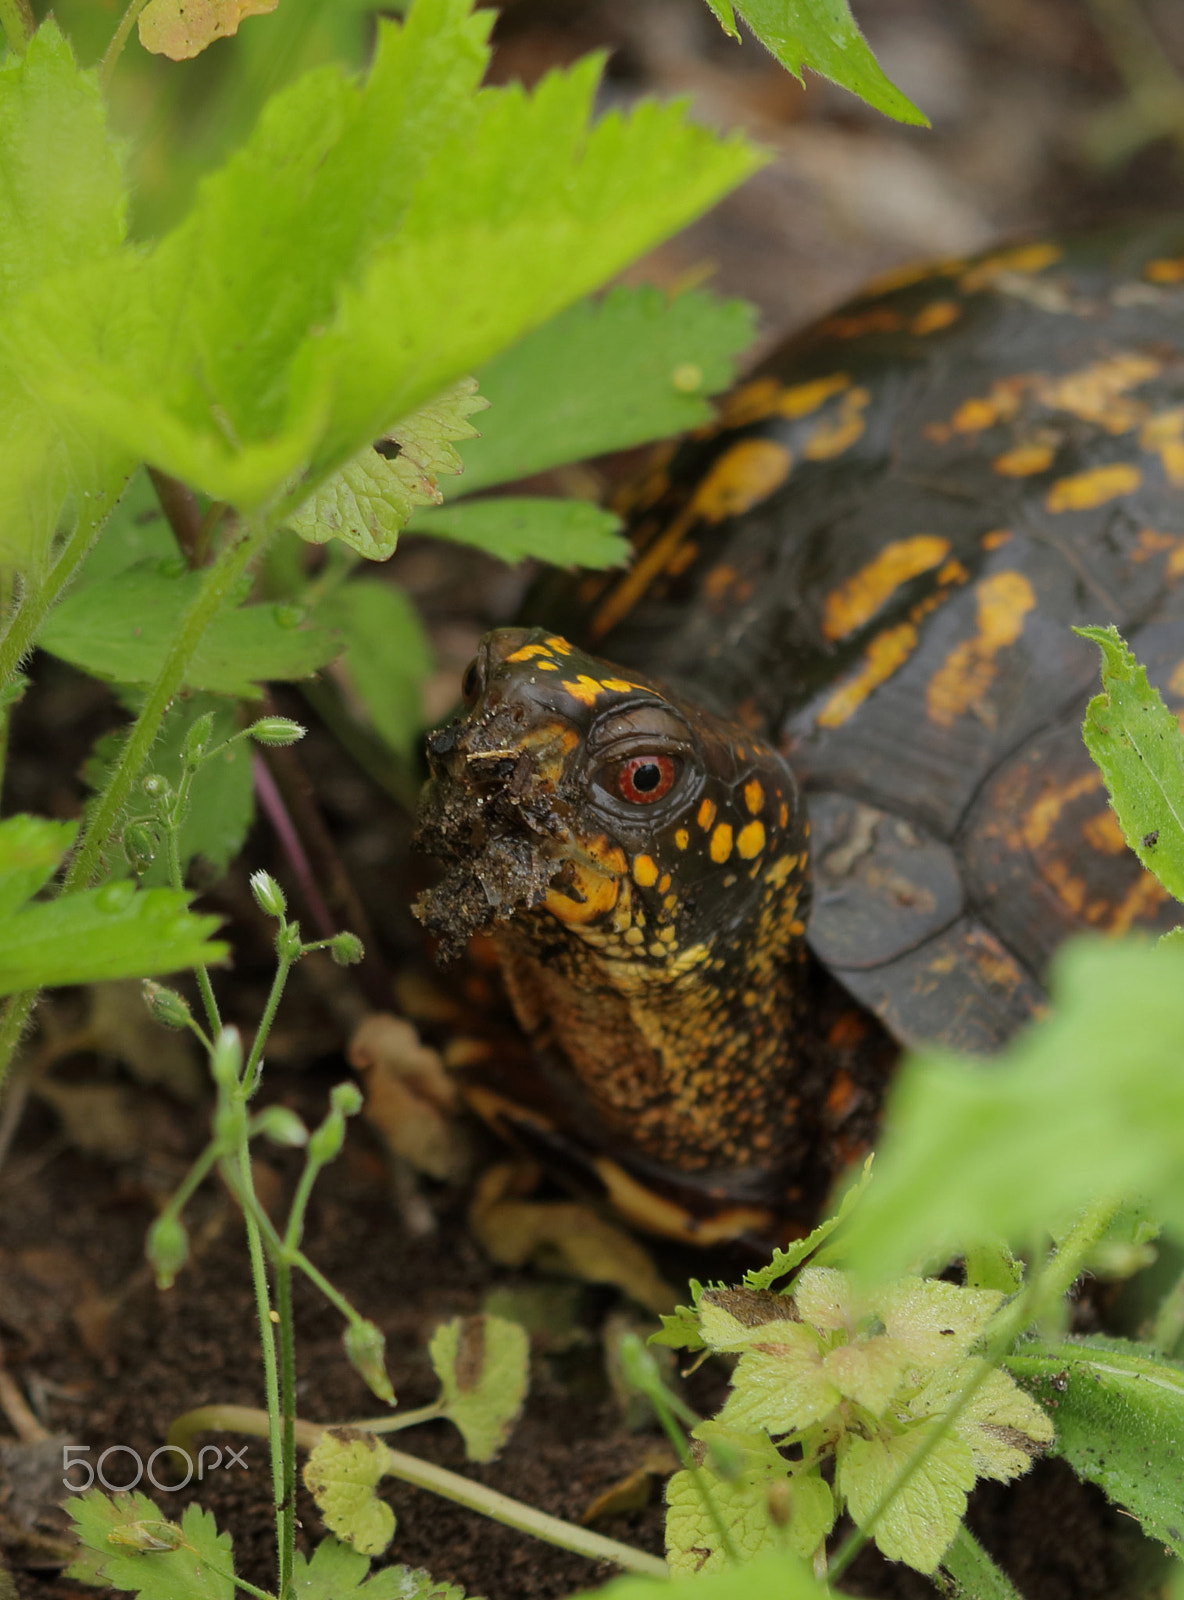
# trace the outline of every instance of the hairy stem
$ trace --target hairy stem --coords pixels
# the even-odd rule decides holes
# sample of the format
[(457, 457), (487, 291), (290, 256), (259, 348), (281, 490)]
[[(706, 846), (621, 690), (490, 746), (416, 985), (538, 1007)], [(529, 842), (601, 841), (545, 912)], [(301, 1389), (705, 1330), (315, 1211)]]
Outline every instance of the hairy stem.
[(942, 1559), (941, 1565), (953, 1580), (956, 1586), (955, 1600), (1023, 1600), (1014, 1586), (963, 1524)]
[(2, 25), (9, 49), (17, 56), (22, 56), (35, 30), (35, 23), (29, 0), (0, 0), (0, 25)]
[(129, 36), (132, 28), (148, 0), (131, 0), (123, 14), (102, 60), (99, 70), (99, 87), (105, 92), (109, 86), (112, 74)]

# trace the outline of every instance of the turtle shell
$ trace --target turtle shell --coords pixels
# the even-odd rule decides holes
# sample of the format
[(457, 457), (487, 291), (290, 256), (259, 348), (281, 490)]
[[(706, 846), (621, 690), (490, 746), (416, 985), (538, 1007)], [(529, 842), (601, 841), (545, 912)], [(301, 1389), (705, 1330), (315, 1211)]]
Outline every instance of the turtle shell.
[(1098, 655), (1072, 625), (1116, 623), (1172, 706), (1184, 703), (1184, 222), (1172, 221), (1064, 242), (1036, 242), (893, 275), (777, 350), (722, 406), (717, 423), (663, 452), (627, 499), (636, 559), (627, 572), (555, 583), (537, 594), (529, 618), (738, 719), (779, 745), (807, 794), (815, 895), (807, 936), (818, 957), (905, 1043), (932, 1040), (988, 1052), (1041, 1006), (1047, 958), (1070, 932), (1167, 928), (1176, 918), (1161, 889), (1128, 852), (1079, 733), (1086, 702), (1097, 686)]

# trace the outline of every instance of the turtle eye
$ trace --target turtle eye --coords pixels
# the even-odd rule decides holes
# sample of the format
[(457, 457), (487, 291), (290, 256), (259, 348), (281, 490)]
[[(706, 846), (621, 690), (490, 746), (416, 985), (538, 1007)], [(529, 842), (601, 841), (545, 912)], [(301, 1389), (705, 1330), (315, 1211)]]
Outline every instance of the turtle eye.
[(662, 798), (670, 791), (677, 775), (676, 761), (669, 756), (661, 754), (644, 754), (627, 758), (618, 765), (614, 774), (614, 787), (621, 798), (633, 804), (650, 804)]
[(468, 666), (462, 678), (461, 691), (465, 705), (471, 707), (478, 698), (481, 688), (481, 675), (479, 659), (475, 657)]

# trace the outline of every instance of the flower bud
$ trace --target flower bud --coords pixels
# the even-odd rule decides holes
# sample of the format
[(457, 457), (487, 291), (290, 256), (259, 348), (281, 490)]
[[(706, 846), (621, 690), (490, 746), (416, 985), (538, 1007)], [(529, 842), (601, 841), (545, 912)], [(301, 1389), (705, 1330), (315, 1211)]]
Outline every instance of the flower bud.
[(179, 1270), (186, 1260), (189, 1252), (188, 1237), (186, 1230), (178, 1217), (167, 1211), (160, 1215), (150, 1229), (146, 1240), (145, 1251), (148, 1260), (154, 1271), (158, 1288), (163, 1290), (171, 1287)]
[(276, 936), (276, 951), (281, 960), (292, 962), (300, 958), (302, 947), (302, 940), (299, 924), (295, 922), (282, 922)]
[(343, 1334), (343, 1344), (349, 1361), (362, 1377), (373, 1393), (390, 1405), (395, 1405), (395, 1396), (391, 1382), (385, 1368), (385, 1339), (380, 1329), (371, 1321), (361, 1319), (348, 1325)]
[(167, 780), (161, 773), (147, 773), (141, 780), (141, 787), (145, 795), (153, 799), (165, 799), (171, 795), (171, 788)]
[(147, 870), (154, 860), (159, 841), (155, 831), (142, 823), (131, 823), (123, 831), (123, 847), (132, 870), (138, 875)]
[(249, 882), (254, 899), (264, 913), (277, 918), (284, 918), (287, 908), (285, 896), (277, 881), (267, 872), (260, 870), (251, 874)]
[(345, 1123), (344, 1117), (338, 1110), (333, 1110), (310, 1136), (308, 1144), (309, 1160), (318, 1166), (324, 1165), (334, 1160), (341, 1150), (344, 1141)]
[(305, 1146), (309, 1138), (308, 1131), (299, 1116), (289, 1108), (279, 1105), (273, 1105), (265, 1108), (254, 1120), (252, 1132), (261, 1134), (279, 1145), (297, 1148)]
[(188, 766), (195, 766), (200, 762), (213, 731), (214, 715), (212, 711), (208, 711), (194, 721), (186, 733), (182, 749), (183, 759)]
[(250, 737), (257, 742), (266, 746), (287, 746), (295, 743), (304, 737), (307, 731), (303, 726), (291, 719), (275, 716), (259, 719), (246, 730)]
[(352, 1080), (343, 1080), (334, 1086), (330, 1094), (330, 1100), (334, 1111), (345, 1117), (356, 1115), (361, 1109), (363, 1102), (362, 1092)]
[(211, 1072), (216, 1082), (223, 1088), (237, 1087), (241, 1074), (243, 1062), (241, 1037), (237, 1028), (228, 1025), (222, 1029), (216, 1041), (211, 1061)]
[(353, 932), (344, 931), (332, 937), (328, 946), (329, 952), (336, 965), (347, 966), (360, 962), (364, 956), (364, 948), (360, 939)]
[(146, 1005), (154, 1019), (164, 1026), (175, 1029), (187, 1028), (192, 1019), (192, 1012), (184, 998), (174, 990), (150, 980), (145, 980), (142, 985), (142, 994)]

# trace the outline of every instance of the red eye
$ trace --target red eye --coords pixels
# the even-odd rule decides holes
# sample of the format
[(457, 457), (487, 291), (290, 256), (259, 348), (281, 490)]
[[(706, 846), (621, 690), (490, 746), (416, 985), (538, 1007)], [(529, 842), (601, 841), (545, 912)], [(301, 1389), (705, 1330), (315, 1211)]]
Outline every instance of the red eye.
[(621, 797), (632, 804), (647, 804), (659, 800), (669, 792), (675, 780), (676, 770), (674, 761), (666, 755), (639, 755), (623, 761), (616, 771), (616, 787)]

